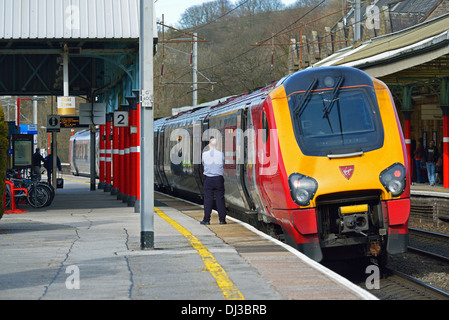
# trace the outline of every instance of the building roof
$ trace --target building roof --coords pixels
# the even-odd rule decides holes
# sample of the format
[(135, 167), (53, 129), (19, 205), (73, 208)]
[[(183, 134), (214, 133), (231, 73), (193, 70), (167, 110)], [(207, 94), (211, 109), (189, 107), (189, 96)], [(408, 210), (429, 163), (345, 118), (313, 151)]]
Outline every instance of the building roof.
[[(366, 19), (367, 8), (373, 5), (379, 8), (380, 11), (384, 7), (388, 7), (390, 15), (416, 15), (420, 18), (424, 18), (428, 15), (440, 4), (441, 0), (425, 0), (427, 1), (419, 0), (377, 0), (373, 1), (361, 2), (361, 9), (362, 21)], [(354, 8), (349, 10), (349, 11), (344, 20), (347, 24), (351, 23), (349, 19), (354, 18)]]
[[(425, 63), (448, 54), (449, 52), (449, 14), (447, 14), (398, 32), (383, 36), (377, 37), (356, 46), (345, 48), (326, 58), (313, 65), (313, 67), (336, 65), (350, 66), (362, 69), (372, 76), (377, 77), (381, 77)], [(440, 70), (428, 70), (428, 72), (439, 72), (444, 69), (445, 70), (449, 66), (446, 66)]]
[[(436, 5), (437, 5), (442, 1), (438, 0), (425, 0), (427, 1), (419, 0), (396, 1), (392, 1), (380, 0), (378, 5), (388, 5), (392, 6), (391, 10), (395, 13), (414, 13), (419, 14), (424, 16), (434, 9)], [(384, 1), (388, 4), (383, 4)]]
[(0, 40), (39, 39), (139, 39), (139, 0), (14, 0), (0, 0)]
[[(367, 14), (376, 14), (376, 10), (382, 17), (384, 10), (387, 10), (388, 14), (388, 20), (389, 28), (393, 33), (415, 25), (426, 20), (438, 7), (443, 0), (375, 0), (373, 1), (362, 1), (361, 6), (361, 18), (362, 24), (367, 18), (368, 20)], [(354, 7), (352, 7), (341, 21), (345, 27), (350, 28), (354, 22)], [(363, 39), (372, 37), (372, 33), (365, 36), (361, 35)], [(333, 28), (335, 30), (339, 28), (337, 23)], [(378, 31), (374, 30), (373, 31), (375, 35), (379, 35)], [(366, 32), (365, 28), (362, 28), (362, 34)]]

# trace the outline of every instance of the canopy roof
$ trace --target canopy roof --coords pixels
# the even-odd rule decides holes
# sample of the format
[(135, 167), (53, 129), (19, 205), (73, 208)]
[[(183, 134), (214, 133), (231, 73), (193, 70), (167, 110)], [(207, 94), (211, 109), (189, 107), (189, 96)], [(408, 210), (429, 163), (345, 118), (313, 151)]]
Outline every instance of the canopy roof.
[(133, 0), (7, 0), (0, 0), (0, 40), (37, 39), (139, 39), (139, 0)]
[[(337, 65), (356, 67), (363, 70), (374, 77), (381, 78), (386, 82), (403, 83), (415, 82), (418, 78), (426, 78), (445, 77), (449, 76), (449, 27), (449, 14), (447, 14), (398, 32), (372, 39), (357, 46), (345, 48), (313, 65), (313, 67)], [(392, 78), (387, 77), (395, 74)]]

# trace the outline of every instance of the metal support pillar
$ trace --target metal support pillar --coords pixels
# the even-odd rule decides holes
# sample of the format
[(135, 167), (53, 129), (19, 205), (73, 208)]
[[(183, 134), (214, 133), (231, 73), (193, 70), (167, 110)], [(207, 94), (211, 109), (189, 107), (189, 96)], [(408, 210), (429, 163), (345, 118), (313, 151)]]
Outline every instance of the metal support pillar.
[(443, 111), (443, 182), (444, 188), (449, 188), (449, 105), (442, 105), (441, 107)]
[(122, 202), (127, 204), (130, 193), (130, 184), (129, 186), (130, 180), (130, 150), (129, 135), (130, 137), (129, 131), (129, 127), (126, 127), (124, 131), (124, 178), (123, 193)]
[(413, 111), (412, 93), (414, 85), (408, 85), (403, 87), (402, 104), (401, 110), (404, 115), (404, 138), (406, 146), (407, 158), (408, 163), (410, 172), (410, 177), (412, 177), (413, 167), (411, 161), (411, 115)]
[(56, 182), (57, 176), (56, 177), (57, 167), (57, 136), (56, 132), (53, 132), (52, 135), (51, 158), (53, 163), (53, 167), (51, 178), (51, 184), (55, 187), (54, 189), (56, 193), (57, 191), (57, 187), (56, 189), (57, 184), (57, 180)]
[(124, 196), (125, 181), (125, 128), (120, 126), (119, 131), (119, 160), (118, 164), (119, 170), (118, 176), (119, 184), (119, 191), (117, 196), (117, 200), (122, 200)]
[(99, 135), (100, 139), (99, 144), (100, 144), (99, 153), (99, 178), (98, 189), (104, 189), (105, 183), (105, 162), (106, 158), (105, 153), (105, 142), (106, 138), (105, 133), (105, 125), (101, 125), (99, 126), (100, 130)]
[(112, 152), (113, 182), (113, 186), (111, 191), (111, 195), (118, 195), (119, 191), (119, 185), (120, 181), (119, 176), (120, 173), (119, 168), (119, 128), (114, 126), (113, 129), (113, 147)]
[(440, 100), (441, 108), (443, 112), (443, 182), (444, 188), (449, 188), (449, 78), (443, 78), (441, 84)]
[(96, 164), (96, 126), (94, 125), (90, 125), (90, 167), (91, 171), (90, 178), (90, 191), (95, 191), (96, 189), (95, 183), (96, 181), (96, 169), (97, 171)]
[[(35, 96), (31, 99), (33, 103), (33, 124), (37, 126), (35, 127), (39, 127), (36, 125), (38, 124), (37, 119), (37, 104), (38, 100), (37, 96)], [(33, 152), (36, 150), (37, 146), (37, 134), (34, 134), (33, 137)]]
[(355, 43), (361, 40), (361, 1), (359, 0), (355, 0), (354, 17), (355, 22), (354, 23), (354, 41)]
[(137, 168), (138, 160), (137, 162), (138, 150), (138, 142), (139, 138), (138, 133), (138, 123), (137, 110), (138, 106), (136, 97), (127, 97), (130, 106), (129, 117), (130, 138), (129, 140), (130, 144), (129, 151), (130, 171), (129, 190), (128, 207), (134, 207), (137, 199), (137, 174), (138, 176)]
[(404, 138), (406, 147), (407, 157), (410, 173), (410, 177), (412, 177), (413, 169), (412, 163), (411, 160), (411, 115), (413, 111), (411, 110), (402, 110), (404, 117)]
[(154, 136), (153, 129), (154, 125), (153, 100), (153, 64), (154, 44), (153, 40), (154, 32), (153, 0), (140, 0), (140, 45), (139, 50), (140, 82), (141, 120), (140, 124), (141, 136), (141, 156), (140, 160), (141, 170), (141, 199), (140, 203), (141, 221), (141, 249), (154, 249), (154, 154)]
[(105, 137), (106, 135), (105, 144), (105, 170), (106, 168), (105, 177), (105, 181), (104, 192), (111, 192), (112, 188), (112, 139), (111, 139), (113, 115), (112, 113), (107, 113), (106, 116), (106, 128)]
[[(197, 78), (198, 60), (198, 43), (197, 41), (193, 41), (193, 51), (192, 55), (193, 71), (193, 102), (192, 106), (197, 106), (198, 102), (198, 82)], [(197, 33), (193, 33), (194, 38), (196, 39), (197, 35)]]
[(140, 213), (141, 201), (141, 193), (140, 195), (141, 189), (141, 166), (140, 162), (141, 158), (140, 152), (141, 154), (140, 145), (140, 140), (141, 132), (140, 127), (141, 115), (140, 104), (138, 104), (136, 113), (137, 119), (137, 131), (138, 129), (136, 144), (136, 196), (137, 198), (135, 204), (135, 213)]
[(64, 96), (69, 96), (69, 57), (68, 48), (67, 44), (64, 44), (64, 51), (62, 55), (63, 57), (63, 92)]

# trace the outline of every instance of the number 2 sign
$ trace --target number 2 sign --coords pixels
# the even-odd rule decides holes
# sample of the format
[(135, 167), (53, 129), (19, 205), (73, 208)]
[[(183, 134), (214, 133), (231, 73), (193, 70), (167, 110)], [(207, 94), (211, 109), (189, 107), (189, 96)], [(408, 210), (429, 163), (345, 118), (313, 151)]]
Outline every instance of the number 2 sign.
[(127, 127), (129, 126), (128, 121), (128, 112), (126, 111), (115, 111), (114, 114), (114, 127)]

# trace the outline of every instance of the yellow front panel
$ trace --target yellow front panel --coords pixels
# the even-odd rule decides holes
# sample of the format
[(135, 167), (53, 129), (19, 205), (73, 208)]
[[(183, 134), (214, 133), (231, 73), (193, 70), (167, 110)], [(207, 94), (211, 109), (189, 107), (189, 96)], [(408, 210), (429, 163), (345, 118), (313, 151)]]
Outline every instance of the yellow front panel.
[[(384, 88), (381, 83), (374, 82), (384, 130), (384, 144), (382, 148), (366, 153), (361, 156), (341, 159), (330, 159), (326, 157), (315, 157), (305, 156), (301, 151), (295, 138), (290, 111), (284, 87), (280, 86), (269, 93), (272, 99), (274, 115), (278, 132), (281, 155), (288, 176), (296, 172), (312, 177), (318, 182), (318, 190), (309, 207), (316, 207), (315, 200), (317, 196), (341, 192), (357, 190), (381, 190), (383, 199), (390, 199), (391, 195), (386, 192), (379, 179), (379, 174), (388, 167), (397, 162), (404, 164), (404, 161), (401, 138), (398, 130), (395, 112), (388, 89)], [(354, 172), (350, 179), (345, 178), (340, 169), (341, 166), (354, 166)]]

